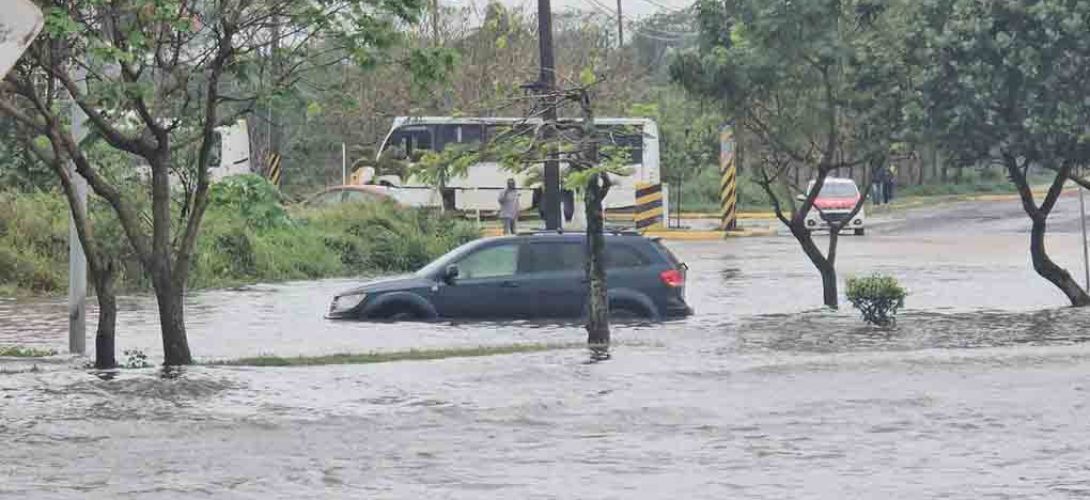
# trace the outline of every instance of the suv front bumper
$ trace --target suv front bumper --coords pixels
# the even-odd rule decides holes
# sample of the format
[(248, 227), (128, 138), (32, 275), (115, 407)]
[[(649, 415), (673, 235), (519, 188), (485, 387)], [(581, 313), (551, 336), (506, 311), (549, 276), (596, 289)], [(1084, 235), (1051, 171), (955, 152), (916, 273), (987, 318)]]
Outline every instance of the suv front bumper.
[[(828, 229), (830, 220), (835, 223), (839, 223), (844, 220), (850, 215), (851, 211), (825, 211), (823, 216), (812, 212), (805, 219), (806, 228), (810, 230)], [(865, 216), (861, 209), (860, 213), (856, 214), (848, 223), (843, 226), (842, 230), (864, 229), (865, 225)]]

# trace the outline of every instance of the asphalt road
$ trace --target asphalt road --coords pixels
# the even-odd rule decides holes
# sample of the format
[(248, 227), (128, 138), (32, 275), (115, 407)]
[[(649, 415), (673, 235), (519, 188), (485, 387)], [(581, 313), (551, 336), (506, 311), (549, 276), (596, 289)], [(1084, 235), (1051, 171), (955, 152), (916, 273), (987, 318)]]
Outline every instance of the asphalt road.
[[(1013, 195), (1007, 199), (984, 201), (940, 202), (934, 205), (895, 210), (872, 216), (868, 222), (878, 233), (893, 235), (910, 235), (917, 234), (930, 235), (951, 233), (978, 234), (1029, 233), (1030, 221), (1019, 200)], [(1076, 191), (1067, 191), (1058, 201), (1049, 218), (1048, 229), (1049, 233), (1081, 233), (1081, 227), (1078, 195)], [(867, 208), (874, 207), (868, 203)]]

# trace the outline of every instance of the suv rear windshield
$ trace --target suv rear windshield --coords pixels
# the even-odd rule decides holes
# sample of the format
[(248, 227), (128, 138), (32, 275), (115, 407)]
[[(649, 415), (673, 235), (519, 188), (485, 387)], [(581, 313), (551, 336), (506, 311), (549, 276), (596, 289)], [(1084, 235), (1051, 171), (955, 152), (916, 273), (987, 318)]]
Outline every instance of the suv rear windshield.
[(672, 267), (676, 268), (681, 265), (681, 261), (658, 239), (653, 239), (655, 240), (651, 240), (653, 245), (657, 250), (664, 255)]

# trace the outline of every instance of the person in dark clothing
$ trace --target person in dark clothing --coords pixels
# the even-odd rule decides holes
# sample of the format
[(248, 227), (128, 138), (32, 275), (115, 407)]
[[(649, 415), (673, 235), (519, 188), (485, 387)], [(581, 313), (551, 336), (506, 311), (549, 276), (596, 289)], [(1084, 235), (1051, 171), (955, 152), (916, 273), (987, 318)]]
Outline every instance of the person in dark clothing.
[(573, 219), (575, 211), (575, 202), (574, 191), (570, 190), (563, 190), (562, 193), (563, 210), (564, 220), (570, 223)]
[(872, 200), (875, 205), (880, 205), (884, 202), (884, 197), (883, 193), (885, 184), (886, 170), (883, 166), (875, 171), (873, 181), (872, 179), (871, 196)]
[(882, 192), (883, 199), (886, 204), (890, 203), (894, 197), (894, 193), (896, 174), (896, 166), (891, 165), (885, 170), (886, 174), (883, 181)]
[(503, 223), (504, 235), (510, 235), (516, 234), (517, 228), (517, 221), (519, 213), (519, 194), (514, 179), (507, 179), (507, 186), (501, 193), (498, 199), (499, 205), (499, 217)]

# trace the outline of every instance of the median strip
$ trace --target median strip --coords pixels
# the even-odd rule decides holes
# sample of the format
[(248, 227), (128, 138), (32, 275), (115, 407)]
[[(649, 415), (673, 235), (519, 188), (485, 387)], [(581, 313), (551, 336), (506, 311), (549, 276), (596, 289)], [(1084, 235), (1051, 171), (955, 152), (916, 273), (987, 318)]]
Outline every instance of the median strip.
[(0, 346), (0, 357), (23, 358), (38, 358), (54, 356), (58, 353), (54, 349), (43, 349), (19, 346)]
[(580, 342), (566, 343), (520, 344), (498, 346), (482, 346), (459, 348), (415, 349), (404, 351), (357, 353), (342, 353), (326, 355), (285, 357), (271, 355), (207, 362), (203, 364), (214, 366), (290, 367), (297, 366), (313, 366), (347, 364), (368, 364), (405, 361), (435, 360), (453, 358), (464, 358), (573, 349), (586, 347), (586, 343)]

